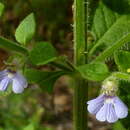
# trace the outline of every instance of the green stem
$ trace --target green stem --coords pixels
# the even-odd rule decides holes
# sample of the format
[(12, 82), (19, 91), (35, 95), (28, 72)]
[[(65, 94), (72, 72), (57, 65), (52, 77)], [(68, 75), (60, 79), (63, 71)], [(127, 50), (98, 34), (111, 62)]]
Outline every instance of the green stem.
[[(87, 3), (86, 5), (87, 0), (74, 0), (74, 61), (76, 66), (82, 65), (87, 63), (87, 43)], [(88, 87), (87, 82), (83, 79), (79, 77), (76, 77), (75, 80), (74, 97), (74, 102), (73, 100), (74, 106), (73, 104), (74, 111), (73, 115), (74, 123), (74, 130), (87, 130), (87, 114), (86, 103), (87, 99)]]
[(73, 71), (72, 68), (70, 68), (66, 66), (63, 64), (58, 63), (54, 62), (51, 62), (50, 64), (58, 68), (66, 71), (71, 72)]
[(2, 37), (0, 37), (0, 48), (8, 49), (9, 50), (14, 51), (18, 53), (25, 54), (23, 55), (28, 55), (28, 50), (27, 49), (23, 47), (18, 44), (17, 44), (14, 42)]

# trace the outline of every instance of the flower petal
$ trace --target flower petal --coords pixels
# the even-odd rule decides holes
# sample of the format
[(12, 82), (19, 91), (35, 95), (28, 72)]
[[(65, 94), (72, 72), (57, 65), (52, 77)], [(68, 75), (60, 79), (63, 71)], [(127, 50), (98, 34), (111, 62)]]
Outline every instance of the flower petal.
[(23, 85), (19, 82), (20, 81), (14, 78), (13, 81), (12, 88), (14, 93), (21, 93), (25, 90), (24, 89)]
[(128, 109), (126, 105), (117, 97), (115, 97), (114, 100), (114, 105), (116, 114), (118, 118), (123, 118), (127, 117), (128, 113)]
[(96, 114), (100, 109), (102, 107), (104, 103), (104, 96), (100, 95), (102, 96), (100, 96), (95, 99), (91, 100), (87, 102), (88, 104), (88, 108), (87, 106), (88, 111), (92, 114)]
[(7, 70), (3, 70), (5, 71), (0, 71), (0, 80), (1, 80), (7, 76)]
[(97, 112), (96, 117), (97, 120), (102, 121), (100, 122), (106, 121), (107, 117), (107, 114), (108, 110), (107, 112), (108, 108), (108, 104), (105, 103), (102, 108), (101, 108), (99, 112)]
[(2, 79), (0, 83), (0, 91), (4, 91), (8, 88), (7, 87), (11, 80), (7, 77), (6, 77)]
[(22, 87), (23, 86), (25, 88), (26, 88), (28, 84), (27, 85), (27, 80), (19, 73), (17, 72), (15, 75), (14, 79), (18, 80)]
[(104, 101), (105, 97), (105, 95), (101, 94), (103, 95), (98, 96), (98, 97), (87, 102), (87, 104), (89, 104), (96, 103), (97, 101), (97, 103), (101, 101)]
[(115, 110), (113, 106), (113, 104), (108, 104), (108, 108), (107, 112), (108, 110), (107, 115), (107, 120), (109, 123), (113, 123), (117, 121), (118, 119), (117, 115), (116, 114)]
[(0, 71), (0, 75), (3, 74), (7, 74), (8, 70), (4, 69), (6, 70)]
[(95, 114), (100, 110), (103, 105), (103, 103), (99, 103), (97, 104), (89, 104), (87, 108), (88, 110), (91, 114)]

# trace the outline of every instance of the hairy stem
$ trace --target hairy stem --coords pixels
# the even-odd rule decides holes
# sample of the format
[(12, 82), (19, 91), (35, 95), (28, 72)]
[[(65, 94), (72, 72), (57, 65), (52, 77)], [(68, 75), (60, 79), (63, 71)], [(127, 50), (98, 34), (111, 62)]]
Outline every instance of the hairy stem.
[[(82, 65), (87, 63), (87, 0), (74, 0), (74, 61), (76, 66)], [(74, 123), (74, 130), (87, 130), (87, 114), (86, 103), (88, 90), (88, 86), (86, 81), (80, 77), (76, 77), (75, 79), (74, 98), (73, 105), (74, 111), (73, 115)]]

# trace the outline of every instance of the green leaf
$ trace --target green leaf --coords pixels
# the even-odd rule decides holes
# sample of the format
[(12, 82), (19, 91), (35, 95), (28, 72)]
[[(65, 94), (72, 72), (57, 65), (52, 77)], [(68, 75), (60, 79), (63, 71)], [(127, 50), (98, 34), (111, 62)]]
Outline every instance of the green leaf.
[(114, 52), (122, 46), (129, 41), (130, 41), (130, 33), (124, 36), (120, 39), (118, 40), (120, 41), (118, 41), (114, 44), (107, 48), (98, 56), (96, 58), (93, 62), (96, 61), (100, 61), (100, 62), (105, 60), (107, 58), (113, 55)]
[(113, 72), (111, 75), (111, 77), (116, 78), (116, 79), (125, 81), (130, 82), (130, 74), (125, 73), (121, 72)]
[[(96, 55), (110, 47), (117, 43), (126, 37), (127, 37), (127, 41), (125, 39), (125, 42), (127, 42), (130, 41), (128, 37), (127, 36), (130, 32), (130, 15), (121, 14), (121, 15), (116, 12), (112, 10), (105, 4), (101, 1), (100, 1), (95, 13), (93, 20), (93, 23), (91, 31), (95, 34), (96, 39), (94, 43), (95, 43), (91, 50), (90, 51), (88, 55), (90, 59), (93, 54)], [(112, 51), (108, 51), (107, 54), (108, 55), (102, 55), (106, 57), (113, 53), (113, 49), (114, 50), (118, 48), (119, 47), (112, 49)], [(119, 45), (123, 46), (124, 42), (121, 44)], [(104, 58), (100, 58), (103, 60), (104, 60)]]
[(4, 4), (0, 3), (0, 15), (1, 17), (4, 10)]
[(119, 69), (120, 70), (126, 72), (127, 72), (127, 69), (130, 69), (130, 52), (126, 51), (119, 51), (115, 53), (114, 54), (114, 58), (115, 62), (117, 65)]
[(55, 60), (56, 60), (57, 56), (56, 58), (56, 50), (55, 49), (50, 43), (46, 42), (38, 42), (31, 52), (30, 53), (29, 58), (32, 64), (35, 65), (44, 65)]
[(112, 26), (117, 19), (116, 15), (117, 15), (115, 12), (110, 9), (105, 5), (104, 4), (101, 0), (98, 4), (98, 5), (95, 12), (94, 17), (93, 15), (92, 27), (91, 31), (95, 34), (96, 40), (98, 40), (105, 34), (109, 27), (110, 28)]
[(113, 126), (113, 130), (126, 130), (123, 125), (122, 125), (120, 121), (116, 122)]
[(32, 69), (26, 69), (25, 71), (25, 75), (29, 83), (35, 83), (41, 86), (42, 89), (48, 92), (52, 92), (53, 91), (53, 87), (56, 80), (61, 76), (65, 74), (65, 72), (61, 71), (47, 72), (49, 71), (43, 71)]
[(35, 33), (36, 24), (35, 21), (34, 14), (32, 13), (28, 15), (19, 25), (16, 30), (15, 35), (16, 40), (20, 43), (25, 45), (26, 44), (31, 40)]
[(89, 64), (88, 64), (77, 67), (77, 69), (80, 73), (82, 77), (89, 80), (98, 81), (104, 80), (109, 74), (109, 72), (107, 66), (103, 63), (98, 62), (96, 63), (97, 62)]
[(8, 50), (18, 52), (16, 53), (21, 53), (25, 55), (28, 55), (28, 50), (26, 48), (22, 47), (16, 43), (12, 41), (6, 39), (2, 37), (0, 37), (0, 47)]

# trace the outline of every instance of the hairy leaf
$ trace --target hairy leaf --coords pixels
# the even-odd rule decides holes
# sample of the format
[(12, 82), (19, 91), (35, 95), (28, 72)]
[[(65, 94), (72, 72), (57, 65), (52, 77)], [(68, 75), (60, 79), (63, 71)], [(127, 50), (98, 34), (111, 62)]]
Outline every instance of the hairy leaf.
[(56, 58), (56, 50), (55, 49), (50, 43), (46, 42), (38, 42), (31, 52), (30, 53), (29, 58), (32, 64), (37, 65), (44, 65), (55, 60)]
[[(110, 47), (117, 43), (117, 42), (122, 40), (126, 35), (130, 33), (130, 15), (126, 14), (118, 14), (118, 12), (116, 12), (110, 9), (109, 6), (108, 6), (101, 1), (100, 1), (95, 13), (93, 20), (93, 23), (91, 31), (95, 34), (96, 40), (95, 39), (95, 44), (90, 51), (88, 55), (89, 55), (90, 58), (94, 53), (96, 55)], [(105, 57), (100, 59), (108, 58), (107, 57), (111, 54), (118, 48), (114, 48), (110, 51), (107, 51), (107, 54), (103, 55)], [(130, 41), (128, 37), (127, 40), (127, 41), (125, 39), (125, 42)], [(121, 46), (124, 44), (126, 43), (122, 43)]]
[(120, 41), (118, 41), (114, 44), (110, 46), (106, 49), (98, 56), (96, 58), (94, 61), (104, 61), (105, 59), (106, 58), (110, 56), (112, 56), (115, 51), (116, 50), (120, 48), (122, 46), (129, 41), (130, 41), (130, 33), (126, 35), (120, 39), (118, 40)]
[(96, 40), (100, 39), (112, 25), (113, 25), (117, 18), (116, 15), (118, 15), (106, 6), (100, 1), (98, 5), (97, 6), (94, 16), (92, 23), (92, 27), (91, 31), (95, 34)]
[(80, 73), (83, 78), (95, 81), (100, 81), (105, 79), (109, 74), (108, 68), (107, 67), (104, 63), (96, 62), (95, 63), (87, 64), (77, 67), (77, 69)]
[(16, 30), (15, 35), (16, 40), (20, 43), (25, 45), (26, 44), (31, 40), (35, 32), (36, 25), (34, 15), (32, 12), (31, 14), (26, 17), (19, 25)]

